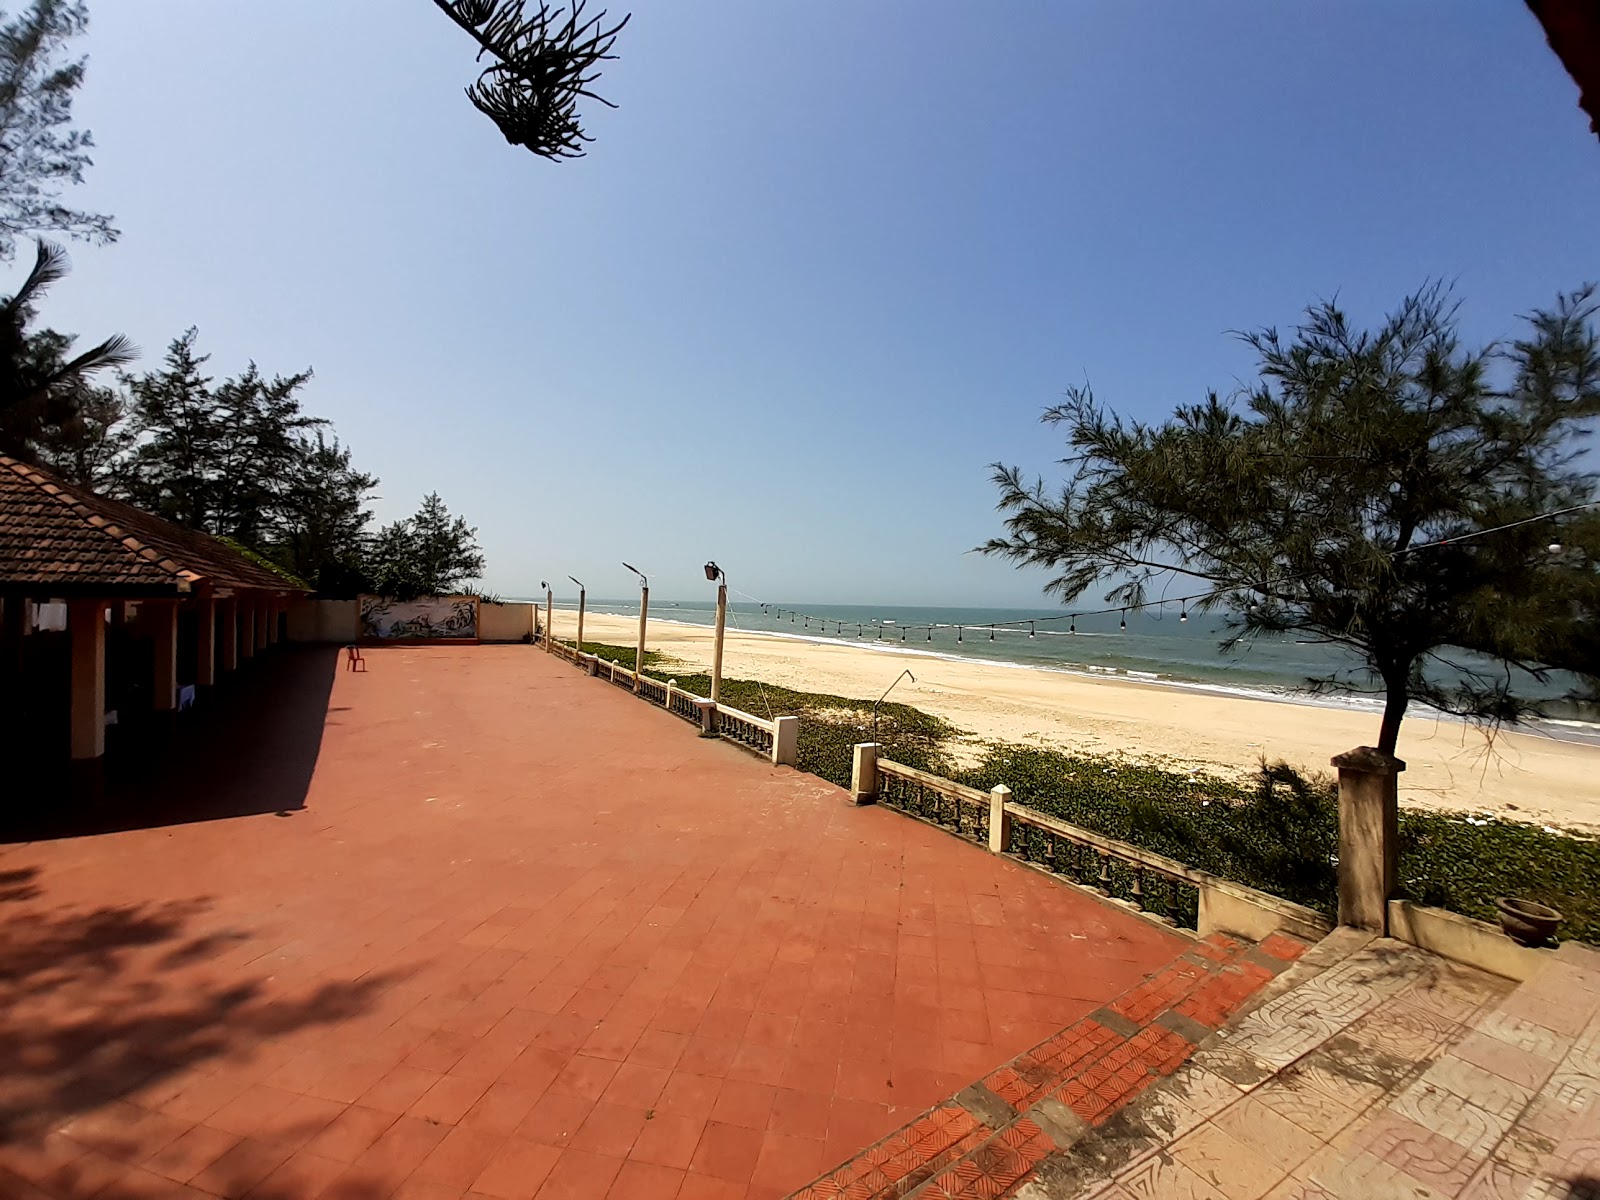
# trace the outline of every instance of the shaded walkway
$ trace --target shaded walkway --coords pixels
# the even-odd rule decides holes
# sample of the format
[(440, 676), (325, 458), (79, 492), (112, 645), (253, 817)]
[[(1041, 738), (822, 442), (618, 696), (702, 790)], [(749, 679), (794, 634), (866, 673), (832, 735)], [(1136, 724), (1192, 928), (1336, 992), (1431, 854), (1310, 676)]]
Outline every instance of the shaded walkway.
[[(11, 1121), (0, 1153), (0, 1193), (87, 1196), (120, 1177), (134, 1195), (379, 1196), (778, 1197), (1119, 995), (1185, 951), (1189, 942), (890, 811), (850, 808), (837, 788), (692, 736), (679, 721), (525, 647), (388, 649), (370, 654), (367, 673), (337, 675), (304, 808), (3, 847), (6, 971), (45, 958), (30, 929), (72, 948), (49, 985), (3, 993), (5, 1028), (28, 1032), (3, 1067)], [(186, 781), (198, 794), (239, 793), (220, 774)]]

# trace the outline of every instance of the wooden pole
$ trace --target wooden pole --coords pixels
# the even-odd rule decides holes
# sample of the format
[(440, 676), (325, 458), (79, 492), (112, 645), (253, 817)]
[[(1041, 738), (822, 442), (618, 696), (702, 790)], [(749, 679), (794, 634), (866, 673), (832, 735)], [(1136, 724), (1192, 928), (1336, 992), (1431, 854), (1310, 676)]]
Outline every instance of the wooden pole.
[(547, 587), (547, 605), (545, 639), (546, 648), (548, 653), (553, 653), (553, 589)]
[(577, 640), (576, 647), (577, 653), (582, 654), (584, 622), (586, 598), (586, 590), (580, 587), (579, 606), (577, 620)]

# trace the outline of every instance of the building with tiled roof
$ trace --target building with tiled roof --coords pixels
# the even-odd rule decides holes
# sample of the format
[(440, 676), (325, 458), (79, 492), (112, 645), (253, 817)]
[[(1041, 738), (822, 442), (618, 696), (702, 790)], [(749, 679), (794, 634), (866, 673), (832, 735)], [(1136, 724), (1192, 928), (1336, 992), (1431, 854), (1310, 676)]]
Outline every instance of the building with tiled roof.
[[(288, 599), (305, 591), (220, 541), (67, 482), (40, 468), (0, 454), (0, 682), (12, 709), (5, 727), (18, 740), (48, 740), (56, 698), (64, 692), (71, 758), (92, 760), (104, 754), (106, 723), (119, 718), (118, 705), (130, 702), (159, 713), (181, 708), (226, 671), (278, 640)], [(68, 688), (56, 687), (63, 657), (71, 679)], [(108, 654), (116, 688), (108, 699)], [(63, 632), (68, 644), (64, 656), (55, 643)], [(149, 677), (128, 681), (130, 671)]]

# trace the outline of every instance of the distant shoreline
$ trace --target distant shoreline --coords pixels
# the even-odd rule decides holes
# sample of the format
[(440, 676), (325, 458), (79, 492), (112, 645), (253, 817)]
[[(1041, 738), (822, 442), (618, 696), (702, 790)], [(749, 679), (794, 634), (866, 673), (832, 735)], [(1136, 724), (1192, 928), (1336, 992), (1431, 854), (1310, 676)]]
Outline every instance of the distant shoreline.
[[(1383, 701), (1371, 694), (1341, 693), (1324, 695), (1269, 684), (1231, 685), (1166, 674), (1084, 664), (1065, 664), (986, 657), (945, 650), (925, 650), (900, 642), (875, 638), (845, 639), (780, 631), (739, 629), (730, 624), (727, 635), (768, 639), (965, 664), (976, 664), (1008, 670), (1035, 671), (1086, 680), (1312, 708), (1381, 715)], [(1538, 718), (1506, 729), (1527, 736), (1580, 745), (1600, 746), (1600, 723), (1560, 718)], [(1410, 718), (1470, 725), (1464, 718), (1415, 703)], [(648, 623), (709, 632), (713, 627), (707, 622), (682, 620), (657, 615), (653, 608)], [(636, 616), (590, 610), (590, 617), (637, 621)], [(568, 617), (569, 637), (575, 632), (576, 609), (556, 608), (556, 614)]]

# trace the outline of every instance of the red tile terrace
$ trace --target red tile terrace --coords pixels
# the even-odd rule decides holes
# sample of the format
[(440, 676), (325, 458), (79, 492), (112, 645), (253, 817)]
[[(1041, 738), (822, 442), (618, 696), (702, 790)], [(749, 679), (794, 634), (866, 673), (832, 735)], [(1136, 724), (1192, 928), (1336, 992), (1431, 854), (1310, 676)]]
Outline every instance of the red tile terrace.
[[(366, 673), (340, 673), (332, 647), (291, 650), (257, 664), (255, 682), (138, 779), (109, 793), (92, 831), (0, 843), (0, 1196), (247, 1196), (264, 1198), (779, 1197), (823, 1178), (808, 1194), (890, 1174), (919, 1166), (893, 1148), (928, 1142), (927, 1159), (979, 1145), (991, 1128), (949, 1099), (981, 1079), (1020, 1106), (1061, 1083), (1075, 1063), (1116, 1032), (1118, 1075), (1170, 1069), (1179, 1022), (1144, 1024), (1163, 1005), (1212, 1021), (1261, 979), (1246, 972), (1200, 1005), (1179, 995), (1210, 971), (1207, 947), (888, 809), (851, 806), (838, 788), (691, 733), (680, 721), (529, 647), (395, 647), (369, 653)], [(1016, 1113), (998, 1116), (991, 1165), (1049, 1141)], [(1094, 1047), (1071, 1045), (1073, 1027), (1094, 1033)]]

